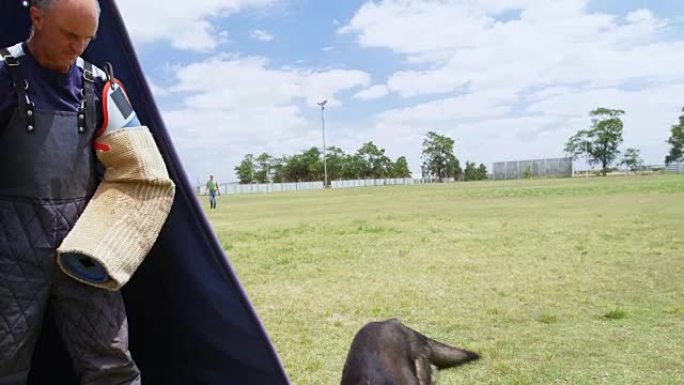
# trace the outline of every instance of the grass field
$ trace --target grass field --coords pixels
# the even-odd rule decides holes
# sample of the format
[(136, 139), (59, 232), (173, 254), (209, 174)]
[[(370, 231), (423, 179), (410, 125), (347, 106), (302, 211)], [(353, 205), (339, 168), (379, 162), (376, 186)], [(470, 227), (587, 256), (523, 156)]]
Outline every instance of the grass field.
[(366, 322), (394, 317), (431, 337), (482, 353), (482, 359), (472, 364), (440, 372), (438, 384), (684, 384), (684, 176), (647, 176), (459, 183), (442, 185), (402, 186), (219, 197), (218, 209), (206, 212), (274, 344), (294, 385), (338, 385), (347, 350), (356, 331)]

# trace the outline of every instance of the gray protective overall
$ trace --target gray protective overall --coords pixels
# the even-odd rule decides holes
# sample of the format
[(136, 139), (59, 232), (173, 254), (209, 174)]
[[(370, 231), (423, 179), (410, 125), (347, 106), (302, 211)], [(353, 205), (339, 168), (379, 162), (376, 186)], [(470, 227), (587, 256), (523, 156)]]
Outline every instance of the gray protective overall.
[(6, 56), (5, 61), (14, 82), (18, 105), (8, 126), (0, 129), (0, 385), (26, 385), (33, 349), (39, 334), (47, 306), (51, 306), (62, 338), (71, 356), (75, 371), (83, 384), (140, 384), (140, 374), (128, 351), (128, 336), (125, 310), (120, 292), (112, 292), (85, 285), (65, 276), (55, 263), (55, 250), (73, 226), (97, 186), (95, 168), (96, 158), (92, 145), (96, 130), (94, 86), (89, 64), (84, 72), (84, 102), (78, 111), (43, 111), (35, 108), (30, 100), (30, 85), (24, 80), (18, 60)]

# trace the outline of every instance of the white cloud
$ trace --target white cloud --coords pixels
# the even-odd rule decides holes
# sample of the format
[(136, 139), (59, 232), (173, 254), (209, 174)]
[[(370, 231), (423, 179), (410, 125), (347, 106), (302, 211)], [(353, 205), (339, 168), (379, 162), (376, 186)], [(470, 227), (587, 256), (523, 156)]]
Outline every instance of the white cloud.
[(175, 141), (194, 175), (206, 173), (217, 159), (221, 159), (222, 169), (230, 172), (221, 179), (232, 179), (232, 168), (248, 153), (260, 153), (265, 151), (273, 155), (292, 154), (307, 148), (320, 145), (319, 107), (315, 103), (326, 98), (331, 106), (340, 106), (339, 93), (369, 85), (369, 75), (361, 71), (335, 69), (322, 71), (271, 68), (267, 59), (259, 57), (219, 56), (205, 61), (178, 68), (176, 73), (177, 83), (166, 90), (183, 99), (183, 107), (165, 111), (164, 117)]
[(127, 28), (135, 42), (148, 43), (159, 41), (168, 41), (176, 48), (199, 51), (208, 51), (214, 49), (221, 40), (221, 32), (210, 21), (213, 17), (230, 15), (247, 9), (269, 7), (280, 0), (197, 0), (193, 1), (177, 0), (167, 0), (162, 2), (131, 0), (119, 0), (117, 3), (126, 23)]
[[(399, 130), (404, 135), (421, 137), (428, 129), (435, 129), (454, 136), (466, 155), (479, 162), (561, 155), (564, 143), (570, 135), (589, 124), (588, 111), (601, 106), (625, 109), (625, 144), (642, 148), (642, 154), (651, 162), (661, 161), (668, 127), (678, 114), (684, 77), (677, 64), (684, 61), (684, 41), (664, 38), (663, 32), (671, 27), (666, 19), (660, 19), (647, 9), (637, 9), (618, 15), (588, 12), (588, 0), (386, 0), (364, 3), (348, 24), (338, 29), (338, 33), (355, 36), (362, 47), (388, 49), (404, 57), (403, 67), (388, 76), (387, 89), (405, 99), (404, 106), (376, 114), (375, 132), (384, 133), (384, 140), (392, 141), (392, 132)], [(406, 147), (395, 140), (397, 147), (418, 156), (419, 149)], [(414, 160), (412, 165), (415, 172), (418, 161)], [(421, 102), (411, 102), (419, 95)]]
[(461, 120), (465, 121), (477, 119), (493, 119), (508, 114), (511, 109), (509, 103), (513, 100), (511, 94), (492, 92), (486, 93), (470, 94), (447, 98), (419, 104), (414, 106), (386, 111), (378, 115), (381, 121), (407, 124), (426, 125), (432, 122)]
[(265, 31), (261, 30), (253, 30), (250, 34), (251, 37), (257, 40), (264, 41), (269, 42), (267, 41), (271, 41), (275, 38), (274, 37), (273, 35)]
[(153, 95), (158, 98), (164, 97), (168, 95), (169, 95), (169, 93), (167, 89), (158, 85), (150, 80), (151, 79), (147, 79), (147, 82)]
[(370, 81), (370, 76), (365, 72), (357, 70), (330, 70), (323, 72), (316, 72), (306, 71), (306, 79), (303, 83), (303, 89), (308, 101), (313, 102), (319, 101), (327, 98), (329, 103), (333, 102), (332, 106), (338, 103), (336, 99), (331, 99), (328, 95), (333, 95), (339, 91), (353, 89), (359, 87), (364, 87), (368, 85)]
[[(683, 43), (661, 43), (657, 37), (667, 22), (657, 19), (649, 10), (639, 10), (629, 13), (621, 20), (615, 16), (585, 12), (586, 0), (561, 0), (540, 2), (522, 1), (483, 1), (391, 0), (363, 5), (348, 25), (340, 29), (340, 33), (355, 33), (361, 45), (369, 47), (385, 47), (407, 55), (407, 61), (428, 69), (412, 69), (399, 71), (388, 78), (389, 89), (405, 97), (426, 94), (452, 92), (466, 85), (473, 91), (504, 87), (514, 87), (520, 90), (538, 85), (589, 82), (599, 85), (615, 85), (632, 78), (672, 79), (681, 76), (674, 61), (684, 59)], [(502, 22), (496, 20), (497, 11), (520, 9), (520, 18)]]
[(392, 75), (388, 81), (388, 88), (403, 97), (408, 97), (425, 94), (443, 93), (453, 91), (458, 87), (466, 84), (469, 79), (447, 70), (430, 70), (428, 71), (400, 71)]
[(353, 98), (363, 100), (369, 100), (378, 99), (383, 97), (387, 95), (389, 91), (388, 90), (387, 86), (383, 85), (375, 85), (371, 87), (361, 91), (352, 96)]

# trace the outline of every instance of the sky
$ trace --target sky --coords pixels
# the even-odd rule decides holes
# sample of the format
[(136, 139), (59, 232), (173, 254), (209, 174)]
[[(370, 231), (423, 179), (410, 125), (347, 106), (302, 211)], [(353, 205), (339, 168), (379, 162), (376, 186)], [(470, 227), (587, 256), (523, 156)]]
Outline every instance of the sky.
[(192, 0), (167, 0), (163, 2), (119, 0), (117, 2), (170, 135), (192, 184), (214, 174), (221, 184), (238, 180), (233, 169), (248, 154), (291, 155), (322, 144), (321, 108), (316, 103), (327, 99), (325, 114), (325, 146), (336, 146), (351, 154), (371, 140), (393, 159), (405, 155), (415, 177), (420, 175), (422, 141), (429, 130), (455, 139), (454, 152), (463, 165), (466, 160), (491, 166), (492, 162), (560, 157), (569, 137), (591, 125), (589, 111), (601, 107), (625, 110), (622, 148), (638, 147), (645, 164), (662, 164), (669, 149), (666, 142), (684, 104), (684, 1), (592, 0)]

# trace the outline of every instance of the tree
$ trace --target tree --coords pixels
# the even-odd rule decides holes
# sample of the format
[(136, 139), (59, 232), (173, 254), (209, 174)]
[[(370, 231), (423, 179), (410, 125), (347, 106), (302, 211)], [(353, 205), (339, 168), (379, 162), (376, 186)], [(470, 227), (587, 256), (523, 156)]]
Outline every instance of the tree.
[(621, 110), (602, 108), (598, 108), (590, 112), (592, 119), (592, 127), (586, 130), (579, 130), (576, 135), (569, 138), (565, 148), (565, 152), (576, 158), (582, 154), (586, 155), (590, 164), (600, 163), (602, 168), (602, 174), (606, 176), (609, 165), (616, 159), (619, 154), (619, 146), (622, 142), (623, 121), (620, 118), (625, 112)]
[(285, 174), (284, 172), (286, 164), (286, 156), (278, 158), (272, 158), (271, 164), (271, 168), (270, 172), (272, 175), (272, 179), (273, 183), (283, 183), (285, 180)]
[(475, 180), (476, 176), (476, 167), (474, 162), (466, 161), (466, 165), (464, 171), (464, 180), (466, 181)]
[(321, 150), (317, 147), (312, 147), (308, 150), (304, 151), (302, 155), (304, 160), (307, 165), (308, 173), (304, 179), (306, 181), (323, 181), (324, 177), (324, 167), (322, 158), (322, 154)]
[(254, 174), (254, 177), (257, 183), (269, 183), (271, 176), (271, 164), (273, 159), (268, 153), (263, 153), (256, 158), (256, 166)]
[(465, 181), (482, 180), (487, 179), (487, 173), (486, 166), (481, 163), (477, 168), (475, 162), (466, 161), (466, 166), (464, 172), (463, 171)]
[(323, 180), (323, 165), (321, 151), (316, 147), (311, 147), (311, 148), (298, 154), (288, 157), (284, 157), (285, 161), (285, 165), (283, 168), (283, 173), (284, 179), (291, 182), (314, 181)]
[(643, 161), (640, 157), (640, 150), (633, 148), (627, 148), (623, 156), (621, 163), (627, 167), (632, 171), (637, 171), (643, 165)]
[(241, 184), (247, 184), (255, 182), (254, 171), (255, 167), (253, 154), (247, 154), (241, 163), (237, 166), (234, 169)]
[(463, 174), (463, 170), (460, 166), (460, 162), (459, 161), (456, 157), (452, 155), (449, 160), (447, 166), (447, 173), (448, 177), (452, 177), (456, 180), (460, 179), (461, 175)]
[[(667, 164), (678, 161), (684, 159), (684, 115), (679, 115), (679, 124), (671, 126), (671, 136), (667, 141), (671, 147), (669, 154), (665, 157), (665, 163)], [(684, 113), (684, 106), (681, 111)]]
[(430, 130), (427, 134), (423, 142), (423, 148), (422, 153), (424, 173), (436, 177), (441, 181), (445, 178), (452, 177), (457, 179), (461, 173), (460, 163), (453, 153), (454, 139), (440, 135)]
[(364, 160), (357, 154), (349, 154), (344, 157), (344, 160), (342, 170), (343, 179), (347, 180), (362, 179), (365, 167)]
[(370, 177), (375, 179), (381, 177), (387, 177), (389, 169), (391, 165), (391, 160), (385, 154), (385, 149), (379, 149), (371, 140), (370, 142), (364, 143), (357, 153), (364, 163), (364, 177)]
[(400, 156), (393, 164), (391, 168), (391, 178), (411, 178), (411, 173), (406, 159), (404, 156)]
[(334, 146), (327, 147), (326, 155), (327, 169), (328, 177), (329, 181), (342, 179), (342, 171), (344, 164), (345, 154), (343, 150), (338, 147)]
[(479, 180), (486, 180), (487, 178), (487, 170), (486, 166), (482, 163), (481, 162), (478, 168), (478, 176)]
[(306, 160), (302, 154), (294, 154), (296, 155), (288, 156), (284, 157), (285, 162), (285, 166), (283, 168), (283, 176), (285, 181), (292, 182), (298, 182), (307, 180), (309, 173), (309, 169)]
[(283, 174), (284, 180), (291, 182), (298, 182), (323, 180), (323, 164), (320, 150), (316, 147), (311, 147), (311, 148), (302, 152), (302, 153), (284, 157), (284, 161)]

